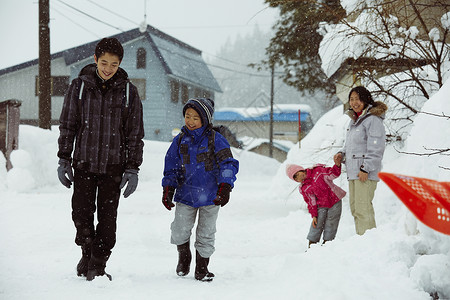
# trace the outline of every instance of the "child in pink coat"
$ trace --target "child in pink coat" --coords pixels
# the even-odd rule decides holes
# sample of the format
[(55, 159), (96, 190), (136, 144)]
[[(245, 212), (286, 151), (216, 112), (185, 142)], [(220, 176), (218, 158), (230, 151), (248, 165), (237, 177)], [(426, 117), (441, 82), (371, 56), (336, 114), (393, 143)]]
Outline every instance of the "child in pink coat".
[(345, 196), (346, 192), (332, 182), (341, 174), (341, 159), (336, 157), (334, 167), (324, 167), (326, 165), (318, 164), (311, 168), (305, 169), (298, 165), (292, 164), (286, 165), (286, 173), (289, 178), (300, 183), (299, 190), (308, 206), (308, 209), (313, 219), (307, 239), (309, 240), (309, 245), (319, 242), (323, 232), (323, 243), (333, 240), (335, 238), (341, 215), (342, 205), (341, 199)]

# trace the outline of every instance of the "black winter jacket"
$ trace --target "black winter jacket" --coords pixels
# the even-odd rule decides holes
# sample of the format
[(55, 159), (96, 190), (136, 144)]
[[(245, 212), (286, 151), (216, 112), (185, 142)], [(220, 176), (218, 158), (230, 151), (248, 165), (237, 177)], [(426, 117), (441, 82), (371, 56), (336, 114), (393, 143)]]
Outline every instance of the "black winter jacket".
[(126, 86), (129, 81), (127, 73), (121, 67), (112, 78), (105, 82), (107, 89), (102, 92), (98, 82), (99, 78), (96, 72), (96, 64), (90, 64), (82, 69), (78, 78), (74, 79), (66, 93), (60, 119), (60, 135), (58, 141), (59, 146), (58, 157), (71, 161), (73, 151), (73, 166), (96, 174), (108, 174), (110, 170), (124, 169), (139, 169), (143, 159), (143, 140), (144, 135), (142, 106), (136, 86), (129, 83), (129, 104), (127, 108), (125, 103), (128, 96)]

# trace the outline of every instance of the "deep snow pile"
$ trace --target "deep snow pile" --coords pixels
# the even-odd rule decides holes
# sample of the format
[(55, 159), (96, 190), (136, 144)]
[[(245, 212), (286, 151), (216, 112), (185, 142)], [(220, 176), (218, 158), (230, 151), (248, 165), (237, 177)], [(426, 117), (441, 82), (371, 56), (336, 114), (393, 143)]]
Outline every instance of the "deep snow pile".
[[(390, 247), (396, 248), (403, 238), (416, 238), (414, 243), (402, 246), (394, 251), (404, 251), (403, 256), (400, 260), (405, 263), (412, 280), (424, 288), (426, 292), (441, 291), (440, 297), (450, 298), (450, 236), (435, 232), (416, 220), (414, 216), (409, 212), (384, 183), (380, 182), (377, 187), (374, 203), (378, 228), (370, 232), (363, 237), (364, 242), (370, 243), (379, 250), (379, 241), (372, 239), (373, 234), (386, 235), (385, 240), (390, 243)], [(433, 179), (441, 181), (450, 181), (450, 157), (446, 155), (427, 155), (440, 149), (444, 150), (450, 147), (449, 141), (446, 137), (450, 136), (450, 106), (447, 99), (450, 94), (450, 80), (447, 80), (443, 87), (423, 106), (420, 114), (416, 117), (405, 146), (402, 150), (400, 145), (387, 145), (383, 164), (383, 171)], [(345, 138), (345, 132), (350, 119), (342, 113), (343, 107), (339, 106), (325, 115), (319, 120), (314, 128), (301, 143), (301, 147), (297, 144), (289, 153), (286, 161), (282, 164), (272, 182), (271, 196), (280, 200), (287, 199), (294, 201), (301, 197), (295, 183), (283, 177), (286, 163), (294, 163), (309, 167), (316, 163), (333, 164), (333, 156), (343, 145)], [(351, 215), (346, 218), (346, 214), (350, 214), (347, 196), (344, 200), (344, 209), (340, 227), (338, 231), (337, 240), (355, 239)], [(343, 173), (336, 181), (342, 188), (347, 189), (347, 184), (344, 164)], [(302, 208), (306, 210), (304, 202)], [(364, 259), (378, 259), (368, 257)], [(405, 153), (421, 154), (414, 155)]]
[[(173, 213), (165, 210), (161, 203), (161, 182), (164, 154), (170, 144), (145, 140), (144, 157), (138, 190), (127, 199), (121, 199), (118, 220), (118, 240), (106, 270), (113, 275), (113, 282), (101, 277), (89, 283), (75, 275), (75, 266), (80, 256), (80, 251), (73, 242), (75, 230), (70, 217), (70, 203), (71, 191), (59, 184), (56, 174), (57, 129), (46, 131), (29, 126), (20, 126), (19, 148), (12, 156), (14, 168), (8, 173), (0, 167), (0, 299), (128, 299), (351, 299), (430, 299), (430, 294), (437, 293), (441, 299), (450, 298), (450, 237), (436, 232), (418, 222), (383, 182), (378, 185), (374, 202), (378, 227), (361, 236), (355, 234), (347, 198), (343, 199), (343, 213), (336, 240), (322, 246), (316, 245), (306, 252), (307, 244), (306, 237), (311, 220), (293, 181), (288, 180), (284, 173), (285, 165), (271, 159), (244, 151), (232, 150), (240, 162), (240, 172), (229, 203), (219, 213), (216, 252), (211, 258), (210, 269), (217, 275), (213, 283), (201, 283), (194, 280), (192, 274), (180, 279), (175, 273), (177, 255), (175, 247), (169, 243), (170, 229)], [(320, 162), (331, 165), (333, 155), (343, 144), (348, 118), (342, 115), (341, 106), (323, 116), (300, 146), (295, 145), (289, 153), (287, 161), (306, 165)], [(386, 151), (383, 170), (399, 173), (450, 181), (450, 172), (442, 167), (450, 167), (449, 156), (415, 156), (400, 154), (391, 145)], [(449, 147), (445, 143), (450, 135), (450, 120), (419, 113), (404, 151), (419, 151), (425, 148)], [(422, 108), (430, 113), (450, 115), (448, 100), (450, 86), (449, 82)], [(334, 182), (346, 189), (347, 183), (344, 174)], [(0, 156), (0, 164), (4, 165), (4, 158)]]

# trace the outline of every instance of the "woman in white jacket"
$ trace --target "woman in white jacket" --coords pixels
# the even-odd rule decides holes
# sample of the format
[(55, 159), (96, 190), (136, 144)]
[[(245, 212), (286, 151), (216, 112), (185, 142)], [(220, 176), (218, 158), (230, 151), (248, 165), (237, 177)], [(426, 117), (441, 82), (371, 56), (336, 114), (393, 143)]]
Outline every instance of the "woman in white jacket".
[(363, 87), (359, 86), (352, 89), (349, 94), (349, 100), (350, 108), (347, 113), (352, 119), (347, 130), (346, 139), (344, 148), (334, 156), (341, 156), (346, 167), (349, 186), (350, 208), (355, 221), (356, 234), (363, 235), (367, 229), (376, 228), (375, 216), (372, 202), (377, 184), (379, 180), (378, 173), (381, 169), (386, 137), (383, 121), (387, 106), (382, 102), (374, 101), (369, 91)]

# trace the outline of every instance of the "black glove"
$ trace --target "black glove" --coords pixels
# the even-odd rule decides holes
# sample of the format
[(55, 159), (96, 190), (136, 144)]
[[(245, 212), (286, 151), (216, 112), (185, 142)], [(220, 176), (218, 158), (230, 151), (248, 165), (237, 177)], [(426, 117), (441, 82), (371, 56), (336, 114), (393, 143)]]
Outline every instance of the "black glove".
[(232, 189), (231, 185), (227, 183), (220, 183), (217, 193), (217, 197), (213, 201), (215, 205), (221, 205), (222, 207), (226, 205), (229, 201), (230, 195), (230, 193)]
[(126, 198), (132, 194), (136, 189), (138, 184), (138, 170), (134, 169), (126, 169), (123, 175), (122, 180), (120, 184), (120, 189), (122, 189), (125, 185), (128, 182), (127, 186), (123, 194), (125, 198)]
[(57, 171), (59, 180), (62, 184), (68, 188), (70, 188), (72, 183), (74, 180), (73, 175), (73, 171), (69, 161), (65, 159), (59, 159)]
[(174, 207), (175, 206), (172, 201), (174, 194), (175, 190), (176, 189), (170, 186), (166, 186), (163, 190), (162, 202), (165, 207), (170, 211), (172, 207)]

